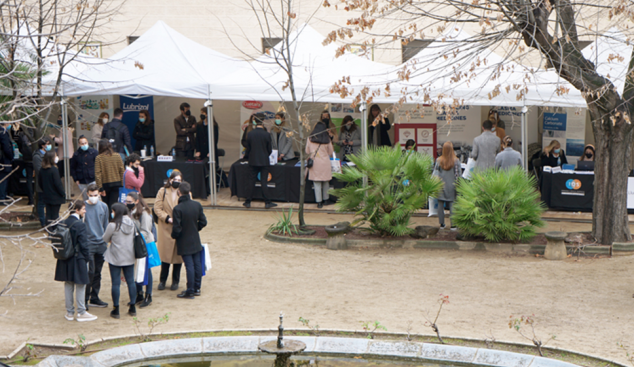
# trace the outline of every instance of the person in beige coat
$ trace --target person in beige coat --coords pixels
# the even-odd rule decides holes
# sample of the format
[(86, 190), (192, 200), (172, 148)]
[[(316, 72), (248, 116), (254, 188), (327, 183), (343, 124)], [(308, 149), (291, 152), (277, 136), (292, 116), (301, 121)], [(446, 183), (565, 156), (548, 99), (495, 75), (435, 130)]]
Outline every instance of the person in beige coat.
[(173, 265), (171, 290), (177, 290), (179, 286), (180, 274), (183, 261), (181, 256), (178, 255), (176, 250), (175, 241), (171, 236), (173, 223), (172, 217), (173, 213), (173, 209), (178, 203), (177, 191), (182, 181), (182, 175), (180, 171), (174, 170), (171, 174), (165, 187), (161, 188), (157, 193), (154, 208), (155, 213), (158, 218), (158, 229), (157, 231), (158, 239), (156, 243), (162, 263), (161, 266), (160, 280), (157, 290), (164, 290), (169, 273), (170, 265)]
[(307, 170), (308, 174), (308, 179), (312, 181), (315, 193), (315, 197), (319, 208), (333, 203), (329, 199), (329, 182), (332, 178), (332, 174), (330, 160), (334, 151), (330, 138), (327, 132), (325, 121), (319, 121), (316, 125), (308, 140), (306, 147), (307, 158), (313, 159), (313, 166)]

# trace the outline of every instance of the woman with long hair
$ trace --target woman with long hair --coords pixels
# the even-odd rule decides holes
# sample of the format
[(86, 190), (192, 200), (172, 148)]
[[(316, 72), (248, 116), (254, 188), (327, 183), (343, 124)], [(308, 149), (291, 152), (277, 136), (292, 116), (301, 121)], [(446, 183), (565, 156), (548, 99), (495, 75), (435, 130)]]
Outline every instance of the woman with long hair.
[(584, 148), (584, 152), (582, 156), (580, 157), (579, 161), (595, 161), (596, 157), (595, 147), (591, 144), (587, 144)]
[(108, 123), (110, 118), (108, 113), (106, 112), (102, 112), (99, 116), (98, 120), (97, 121), (93, 126), (92, 133), (92, 140), (95, 145), (95, 146), (98, 151), (99, 142), (100, 142), (104, 126), (104, 125)]
[(136, 286), (134, 276), (135, 253), (134, 250), (134, 224), (128, 213), (128, 210), (124, 204), (117, 202), (112, 205), (110, 210), (113, 221), (109, 223), (103, 236), (103, 241), (110, 244), (104, 255), (104, 259), (108, 263), (111, 277), (112, 287), (111, 291), (114, 309), (111, 311), (110, 316), (117, 319), (120, 319), (119, 306), (121, 279), (122, 272), (126, 282), (130, 299), (128, 314), (131, 316), (136, 316)]
[(541, 156), (542, 166), (547, 166), (554, 167), (561, 166), (568, 163), (564, 151), (561, 147), (560, 143), (556, 140), (552, 140), (549, 145), (544, 148)]
[(63, 184), (62, 183), (58, 169), (56, 165), (59, 160), (54, 150), (47, 151), (43, 158), (41, 168), (39, 172), (38, 181), (42, 190), (40, 198), (45, 205), (46, 213), (46, 221), (47, 225), (58, 219), (61, 205), (65, 203), (66, 196)]
[(99, 154), (95, 160), (95, 181), (105, 202), (111, 210), (112, 205), (118, 201), (119, 190), (122, 186), (122, 180), (124, 172), (123, 163), (119, 154), (115, 154), (108, 139), (102, 139), (99, 144)]
[(158, 234), (157, 246), (162, 263), (158, 290), (164, 290), (169, 273), (170, 265), (173, 265), (171, 290), (177, 290), (179, 286), (180, 274), (183, 261), (181, 256), (178, 255), (176, 250), (175, 241), (171, 236), (173, 224), (173, 209), (178, 203), (178, 188), (183, 180), (181, 171), (173, 170), (166, 185), (159, 190), (156, 196), (154, 207), (154, 211), (158, 218)]
[[(138, 192), (129, 192), (126, 198), (126, 206), (133, 221), (143, 236), (146, 243), (148, 244), (156, 241), (155, 240), (152, 231), (152, 217), (150, 209)], [(153, 281), (151, 269), (148, 269), (148, 280), (144, 296), (142, 285), (137, 282), (137, 291), (136, 304), (140, 304), (140, 309), (149, 306), (152, 302), (152, 291)]]
[[(456, 156), (451, 142), (448, 141), (443, 144), (442, 155), (437, 158), (434, 170), (434, 175), (440, 178), (444, 183), (442, 191), (439, 192), (438, 197), (438, 217), (441, 230), (445, 228), (444, 207), (446, 202), (449, 205), (450, 215), (452, 214), (453, 204), (456, 198), (456, 193), (455, 182), (461, 177), (462, 173), (461, 165), (459, 160)], [(451, 230), (456, 230), (456, 227), (452, 225)]]
[(332, 142), (336, 143), (338, 142), (338, 138), (336, 134), (335, 128), (336, 128), (331, 118), (330, 112), (327, 110), (323, 110), (320, 116), (320, 121), (322, 121), (326, 127), (327, 131), (329, 137)]
[(154, 120), (150, 116), (149, 110), (141, 110), (139, 113), (138, 121), (133, 131), (133, 137), (136, 141), (135, 144), (134, 151), (140, 152), (142, 149), (146, 149), (146, 154), (150, 155), (148, 154), (152, 146), (156, 149), (155, 139), (155, 135)]
[(340, 148), (339, 155), (341, 161), (350, 161), (348, 156), (354, 155), (358, 152), (361, 145), (361, 131), (354, 122), (353, 116), (348, 115), (343, 118), (339, 138), (336, 144), (338, 144)]
[(326, 205), (332, 204), (329, 199), (329, 182), (332, 178), (332, 174), (330, 160), (334, 151), (324, 120), (317, 123), (310, 135), (306, 147), (306, 153), (308, 158), (313, 160), (313, 166), (307, 169), (308, 179), (313, 182), (316, 201), (319, 209)]
[[(388, 131), (391, 129), (391, 124), (388, 118), (381, 116), (381, 109), (377, 104), (373, 104), (370, 108), (368, 112), (368, 117), (367, 122), (369, 126), (369, 143), (375, 146), (392, 146)], [(375, 135), (377, 128), (378, 126), (378, 131)]]
[(513, 144), (513, 139), (509, 136), (505, 136), (502, 141), (502, 145), (504, 150), (497, 154), (495, 161), (495, 168), (498, 169), (507, 170), (513, 167), (518, 166), (523, 167), (522, 158), (520, 153), (512, 148)]
[(282, 112), (277, 112), (275, 115), (275, 123), (270, 132), (273, 150), (278, 150), (278, 161), (287, 161), (295, 158), (293, 147), (293, 139), (287, 135), (291, 130), (286, 124), (285, 114)]

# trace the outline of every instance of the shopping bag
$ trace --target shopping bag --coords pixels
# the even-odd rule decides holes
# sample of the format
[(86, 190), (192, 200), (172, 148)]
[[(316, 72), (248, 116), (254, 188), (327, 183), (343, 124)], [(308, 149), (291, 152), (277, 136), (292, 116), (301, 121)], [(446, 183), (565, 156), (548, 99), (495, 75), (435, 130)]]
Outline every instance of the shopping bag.
[(209, 245), (205, 243), (206, 244), (202, 244), (204, 251), (205, 266), (205, 270), (208, 271), (212, 269), (212, 265), (209, 248)]
[(141, 258), (136, 260), (135, 277), (135, 282), (138, 283), (143, 283), (144, 279), (145, 279), (146, 265), (146, 258)]
[(133, 192), (137, 192), (137, 191), (133, 189), (128, 189), (124, 187), (126, 186), (125, 179), (126, 173), (124, 170), (123, 181), (123, 185), (119, 190), (119, 194), (118, 201), (125, 204), (128, 193)]
[(429, 198), (428, 202), (429, 212), (428, 217), (435, 216), (439, 215), (438, 214), (438, 201), (436, 198), (430, 197)]
[(330, 158), (331, 168), (332, 173), (340, 173), (342, 172), (341, 167), (341, 163), (339, 159), (337, 158), (336, 157), (334, 152), (333, 151), (333, 156), (334, 157)]
[(466, 179), (470, 179), (474, 168), (476, 163), (474, 159), (473, 158), (469, 158), (465, 169), (463, 173), (462, 177)]
[(161, 261), (156, 244), (155, 242), (151, 242), (146, 244), (148, 256), (147, 259), (149, 268), (151, 268), (156, 267), (161, 265)]

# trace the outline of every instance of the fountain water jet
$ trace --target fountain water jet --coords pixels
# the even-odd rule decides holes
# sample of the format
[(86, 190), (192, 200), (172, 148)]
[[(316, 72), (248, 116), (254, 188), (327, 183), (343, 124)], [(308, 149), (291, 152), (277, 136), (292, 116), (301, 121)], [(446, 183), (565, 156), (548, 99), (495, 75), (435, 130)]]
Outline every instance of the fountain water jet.
[(280, 313), (280, 323), (278, 329), (278, 335), (277, 340), (273, 340), (259, 344), (258, 349), (263, 352), (277, 355), (274, 363), (274, 367), (290, 367), (290, 357), (293, 355), (298, 354), (305, 350), (306, 344), (300, 341), (292, 340), (287, 340), (286, 343), (283, 339), (283, 313)]

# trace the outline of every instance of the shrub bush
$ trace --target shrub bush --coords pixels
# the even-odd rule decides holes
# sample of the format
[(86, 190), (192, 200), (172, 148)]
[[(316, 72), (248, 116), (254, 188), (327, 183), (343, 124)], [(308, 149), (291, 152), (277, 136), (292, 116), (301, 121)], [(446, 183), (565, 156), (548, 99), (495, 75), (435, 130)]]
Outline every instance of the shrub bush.
[(457, 198), (454, 204), (454, 212), (451, 218), (452, 225), (457, 226), (462, 234), (470, 236), (484, 236), (488, 241), (497, 242), (506, 240), (514, 242), (528, 241), (536, 235), (536, 228), (545, 226), (540, 217), (545, 210), (545, 205), (541, 202), (539, 192), (535, 189), (536, 185), (535, 178), (526, 174), (522, 168), (516, 167), (510, 170), (489, 170), (473, 174), (471, 181), (461, 180), (457, 186)]
[[(351, 160), (356, 166), (344, 167), (342, 173), (333, 175), (347, 184), (344, 188), (332, 190), (332, 194), (338, 197), (337, 211), (342, 212), (354, 211), (360, 218), (353, 223), (369, 222), (371, 230), (382, 235), (400, 236), (412, 233), (413, 229), (409, 228), (411, 215), (426, 204), (429, 196), (436, 195), (443, 185), (438, 178), (431, 176), (433, 165), (432, 156), (416, 153), (403, 154), (398, 145), (394, 148), (388, 147), (371, 148), (357, 156), (352, 156)], [(368, 178), (368, 185), (363, 187), (363, 180), (364, 176)]]

